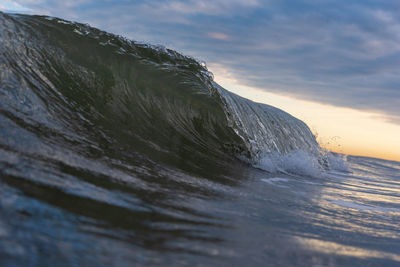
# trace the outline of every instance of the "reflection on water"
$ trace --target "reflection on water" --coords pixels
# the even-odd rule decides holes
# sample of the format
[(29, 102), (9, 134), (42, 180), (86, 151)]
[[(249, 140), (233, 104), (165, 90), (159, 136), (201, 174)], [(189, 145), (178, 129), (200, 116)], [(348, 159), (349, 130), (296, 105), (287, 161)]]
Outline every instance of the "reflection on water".
[[(400, 192), (396, 190), (399, 184), (398, 167), (400, 163), (390, 163), (390, 168), (379, 169), (382, 164), (369, 167), (375, 172), (370, 175), (365, 165), (374, 163), (374, 159), (348, 157), (349, 172), (333, 172), (316, 177), (308, 177), (282, 174), (274, 175), (247, 166), (231, 167), (235, 174), (226, 175), (222, 180), (204, 179), (161, 166), (154, 165), (155, 170), (143, 163), (142, 167), (130, 173), (121, 168), (90, 170), (57, 162), (34, 160), (35, 166), (21, 156), (13, 157), (1, 150), (10, 162), (15, 161), (11, 168), (2, 160), (2, 177), (0, 181), (0, 244), (1, 262), (5, 264), (36, 264), (69, 266), (84, 263), (91, 265), (104, 265), (117, 261), (120, 265), (141, 264), (156, 264), (171, 265), (196, 263), (226, 265), (290, 265), (307, 266), (312, 265), (351, 266), (364, 264), (393, 265), (400, 264)], [(30, 173), (22, 172), (29, 167)]]
[[(400, 215), (400, 190), (399, 183), (400, 177), (398, 169), (400, 163), (392, 162), (385, 162), (381, 160), (358, 157), (348, 157), (348, 163), (350, 167), (350, 173), (336, 172), (329, 174), (319, 192), (312, 199), (315, 210), (306, 213), (312, 220), (312, 225), (320, 229), (314, 233), (318, 234), (312, 238), (304, 237), (296, 237), (298, 242), (311, 250), (332, 255), (351, 257), (369, 260), (374, 259), (383, 262), (400, 261), (399, 247), (400, 233), (399, 223)], [(382, 168), (382, 163), (391, 166)]]
[(318, 239), (304, 238), (296, 238), (300, 245), (314, 251), (326, 254), (336, 255), (341, 256), (354, 257), (362, 259), (377, 258), (386, 259), (394, 261), (400, 262), (400, 257), (398, 254), (383, 252), (381, 251), (364, 249), (356, 247), (344, 245), (338, 243), (319, 240)]

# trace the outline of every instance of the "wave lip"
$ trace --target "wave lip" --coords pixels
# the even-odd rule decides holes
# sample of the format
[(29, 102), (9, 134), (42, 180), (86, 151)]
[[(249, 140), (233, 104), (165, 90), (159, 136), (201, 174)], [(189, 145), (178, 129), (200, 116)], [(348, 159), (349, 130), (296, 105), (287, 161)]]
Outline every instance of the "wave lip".
[(286, 154), (295, 150), (302, 150), (314, 154), (319, 153), (319, 147), (314, 136), (306, 124), (287, 113), (277, 108), (264, 104), (254, 102), (231, 93), (214, 83), (218, 91), (223, 98), (226, 107), (227, 115), (231, 122), (232, 126), (236, 129), (238, 134), (246, 141), (247, 146), (251, 152), (253, 157), (258, 159), (269, 153), (277, 152), (281, 154)]

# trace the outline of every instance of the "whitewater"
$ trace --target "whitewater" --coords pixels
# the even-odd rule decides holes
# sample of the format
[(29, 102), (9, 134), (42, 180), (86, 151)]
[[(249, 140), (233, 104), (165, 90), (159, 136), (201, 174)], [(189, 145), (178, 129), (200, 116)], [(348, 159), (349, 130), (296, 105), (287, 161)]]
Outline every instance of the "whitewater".
[(229, 92), (217, 84), (204, 64), (170, 49), (137, 42), (93, 28), (88, 25), (50, 17), (0, 13), (0, 266), (154, 266), (187, 266), (398, 266), (400, 260), (400, 162), (331, 153), (321, 148), (307, 125), (284, 111), (265, 104), (256, 103)]

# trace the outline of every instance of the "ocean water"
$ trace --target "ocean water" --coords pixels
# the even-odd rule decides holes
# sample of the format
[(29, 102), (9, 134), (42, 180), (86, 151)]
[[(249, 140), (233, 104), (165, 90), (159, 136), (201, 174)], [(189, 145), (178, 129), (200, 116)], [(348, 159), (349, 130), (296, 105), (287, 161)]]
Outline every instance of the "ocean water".
[(55, 18), (4, 14), (0, 12), (0, 266), (140, 266), (144, 265), (181, 266), (396, 266), (400, 264), (400, 162), (335, 154), (322, 150), (307, 125), (281, 110), (239, 97), (218, 86), (203, 64), (169, 49), (134, 42), (84, 25)]

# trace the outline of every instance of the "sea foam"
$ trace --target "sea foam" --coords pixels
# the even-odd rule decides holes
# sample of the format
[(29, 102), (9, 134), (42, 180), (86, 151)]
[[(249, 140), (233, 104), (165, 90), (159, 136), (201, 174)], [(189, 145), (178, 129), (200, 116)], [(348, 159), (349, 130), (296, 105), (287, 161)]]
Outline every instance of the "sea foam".
[(347, 171), (348, 169), (345, 157), (327, 152), (319, 157), (316, 157), (314, 154), (308, 153), (302, 150), (294, 150), (286, 154), (282, 154), (277, 152), (264, 154), (253, 166), (271, 173), (282, 173), (315, 177), (325, 177), (327, 172), (332, 170), (343, 171)]

